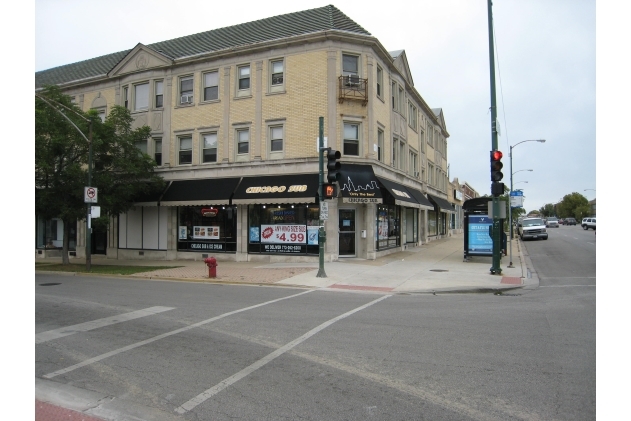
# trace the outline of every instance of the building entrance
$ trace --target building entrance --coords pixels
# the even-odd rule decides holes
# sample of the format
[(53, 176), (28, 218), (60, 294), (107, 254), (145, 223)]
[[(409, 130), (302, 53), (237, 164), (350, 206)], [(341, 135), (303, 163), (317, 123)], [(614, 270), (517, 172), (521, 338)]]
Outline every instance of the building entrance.
[(355, 257), (356, 253), (355, 240), (356, 236), (355, 221), (355, 209), (339, 209), (339, 257)]

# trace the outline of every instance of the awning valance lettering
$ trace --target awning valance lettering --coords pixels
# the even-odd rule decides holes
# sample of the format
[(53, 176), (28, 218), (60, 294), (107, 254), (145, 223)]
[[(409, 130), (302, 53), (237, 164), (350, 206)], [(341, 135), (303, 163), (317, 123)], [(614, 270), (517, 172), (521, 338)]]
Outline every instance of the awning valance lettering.
[(377, 177), (378, 180), (384, 187), (393, 197), (395, 200), (395, 204), (401, 206), (419, 208), (419, 203), (410, 191), (404, 186), (398, 183), (381, 177)]
[(319, 178), (318, 174), (292, 174), (288, 175), (261, 176), (251, 177), (244, 177), (234, 193), (232, 204), (272, 204), (295, 203), (315, 203), (318, 195), (319, 182)]

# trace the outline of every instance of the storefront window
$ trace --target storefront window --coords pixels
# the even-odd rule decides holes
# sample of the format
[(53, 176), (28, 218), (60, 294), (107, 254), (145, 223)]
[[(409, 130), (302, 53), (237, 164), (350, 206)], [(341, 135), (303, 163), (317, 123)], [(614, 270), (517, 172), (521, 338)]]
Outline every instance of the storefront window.
[(178, 207), (178, 251), (217, 252), (236, 252), (237, 212), (236, 206), (191, 206), (191, 207)]
[[(36, 235), (36, 248), (57, 249), (61, 249), (63, 245), (64, 225), (62, 219), (55, 218), (48, 220), (44, 220), (40, 217), (37, 218)], [(71, 224), (69, 231), (69, 242), (68, 246), (69, 251), (76, 251), (76, 224), (73, 228)]]
[(428, 235), (431, 236), (437, 236), (438, 234), (438, 216), (440, 212), (438, 212), (434, 210), (435, 211), (428, 211)]
[(249, 205), (248, 210), (248, 253), (281, 254), (300, 254), (319, 255), (318, 240), (319, 216), (319, 207), (315, 205), (295, 204), (297, 205), (284, 204), (280, 205)]
[(393, 205), (379, 205), (377, 209), (376, 226), (376, 250), (382, 250), (399, 246), (401, 243), (400, 222), (400, 207)]

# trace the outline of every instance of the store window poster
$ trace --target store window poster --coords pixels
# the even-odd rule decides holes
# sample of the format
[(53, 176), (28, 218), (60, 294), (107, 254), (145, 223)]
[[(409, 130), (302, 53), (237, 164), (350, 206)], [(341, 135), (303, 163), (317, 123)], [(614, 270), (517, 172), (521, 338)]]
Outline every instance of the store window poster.
[(198, 239), (214, 239), (218, 240), (220, 237), (220, 230), (218, 226), (193, 226), (193, 238)]

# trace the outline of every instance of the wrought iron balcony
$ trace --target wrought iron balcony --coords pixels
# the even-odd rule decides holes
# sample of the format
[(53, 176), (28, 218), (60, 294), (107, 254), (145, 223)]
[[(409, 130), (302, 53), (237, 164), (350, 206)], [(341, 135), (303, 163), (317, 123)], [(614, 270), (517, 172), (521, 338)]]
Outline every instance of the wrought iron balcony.
[(339, 92), (338, 100), (340, 104), (344, 102), (344, 100), (357, 100), (362, 101), (362, 106), (366, 106), (368, 99), (367, 89), (368, 79), (362, 79), (357, 75), (343, 75), (338, 78)]

